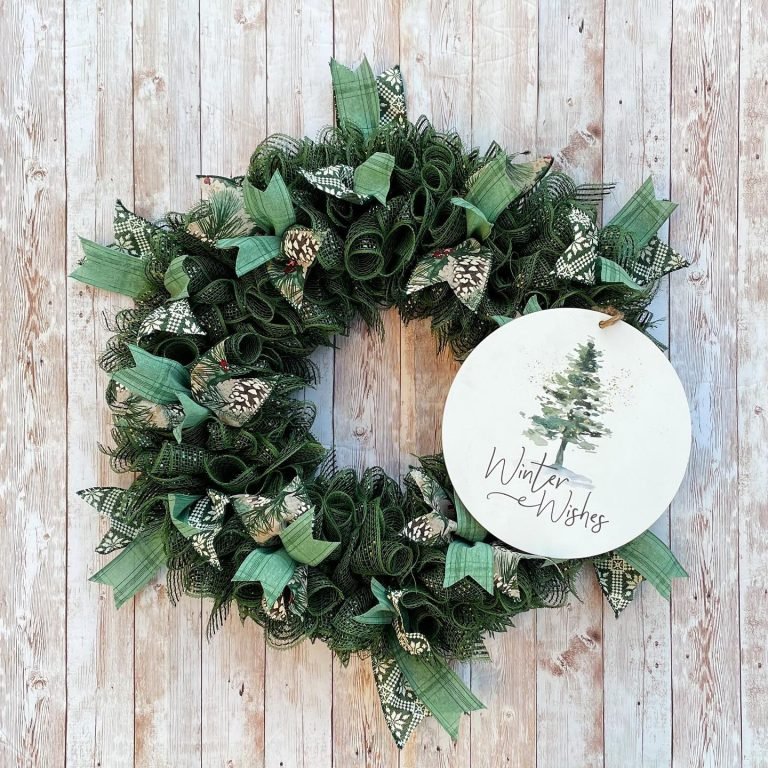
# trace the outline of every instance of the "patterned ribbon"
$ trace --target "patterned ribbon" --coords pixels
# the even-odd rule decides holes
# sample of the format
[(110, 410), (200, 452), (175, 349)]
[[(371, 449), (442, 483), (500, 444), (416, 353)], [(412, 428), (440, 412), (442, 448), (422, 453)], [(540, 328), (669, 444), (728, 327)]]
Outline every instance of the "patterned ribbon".
[(115, 247), (107, 247), (83, 238), (80, 238), (84, 256), (76, 268), (69, 276), (83, 283), (134, 298), (139, 299), (153, 292), (154, 288), (147, 276), (147, 263), (151, 253), (151, 240), (157, 228), (144, 219), (127, 210), (118, 199), (113, 222)]
[(273, 620), (284, 620), (290, 615), (303, 615), (307, 598), (307, 565), (317, 565), (328, 557), (341, 543), (316, 539), (314, 533), (316, 526), (316, 512), (301, 481), (296, 477), (274, 497), (248, 494), (240, 494), (230, 497), (233, 507), (258, 547), (245, 558), (232, 580), (242, 582), (259, 581), (264, 589), (263, 608)]
[(321, 168), (315, 171), (300, 170), (301, 175), (315, 188), (328, 195), (360, 206), (373, 198), (381, 204), (385, 206), (390, 186), (391, 173), (394, 167), (394, 156), (383, 152), (376, 152), (356, 168), (341, 164)]
[(406, 124), (406, 107), (403, 80), (399, 65), (394, 66), (375, 77), (368, 61), (365, 57), (359, 67), (353, 70), (332, 59), (330, 65), (337, 118), (337, 122), (342, 128), (349, 125), (356, 127), (366, 139), (378, 130), (379, 126), (402, 126)]
[(613, 230), (630, 235), (633, 251), (631, 257), (622, 258), (621, 263), (600, 256), (600, 234), (593, 214), (573, 206), (565, 217), (572, 234), (572, 241), (556, 262), (552, 274), (563, 279), (590, 285), (598, 283), (623, 283), (637, 291), (668, 273), (689, 265), (678, 253), (658, 239), (655, 234), (676, 207), (674, 203), (656, 198), (650, 177), (636, 192), (608, 224), (604, 231)]
[(190, 542), (196, 551), (218, 569), (221, 568), (214, 542), (223, 525), (229, 498), (219, 491), (209, 488), (204, 496), (190, 496), (178, 494), (169, 494), (168, 501), (170, 516), (177, 528)]
[(136, 346), (128, 345), (136, 366), (118, 371), (111, 376), (116, 385), (110, 405), (115, 412), (130, 416), (157, 428), (170, 428), (180, 443), (183, 428), (197, 426), (213, 412), (227, 425), (241, 427), (254, 417), (274, 389), (272, 384), (256, 377), (234, 378), (239, 374), (246, 373), (249, 369), (230, 365), (226, 353), (226, 340), (222, 340), (199, 359), (191, 372), (175, 361), (155, 356)]
[(490, 249), (480, 244), (477, 240), (470, 238), (454, 248), (440, 249), (421, 259), (416, 265), (406, 285), (406, 294), (410, 295), (421, 290), (444, 282), (448, 284), (459, 300), (472, 311), (476, 312), (483, 298), (490, 274), (492, 263), (492, 255)]

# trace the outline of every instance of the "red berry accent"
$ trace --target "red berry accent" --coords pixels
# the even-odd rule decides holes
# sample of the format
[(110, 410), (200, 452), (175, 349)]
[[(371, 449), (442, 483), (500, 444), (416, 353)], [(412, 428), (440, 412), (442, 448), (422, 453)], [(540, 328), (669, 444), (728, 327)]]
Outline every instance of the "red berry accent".
[(294, 261), (289, 261), (286, 265), (284, 269), (284, 273), (287, 274), (293, 273), (296, 269), (298, 264)]
[(219, 362), (220, 367), (225, 371), (229, 369), (229, 367), (228, 363), (226, 359), (222, 358)]
[(203, 183), (210, 185), (211, 183), (211, 178), (207, 176), (203, 178)]

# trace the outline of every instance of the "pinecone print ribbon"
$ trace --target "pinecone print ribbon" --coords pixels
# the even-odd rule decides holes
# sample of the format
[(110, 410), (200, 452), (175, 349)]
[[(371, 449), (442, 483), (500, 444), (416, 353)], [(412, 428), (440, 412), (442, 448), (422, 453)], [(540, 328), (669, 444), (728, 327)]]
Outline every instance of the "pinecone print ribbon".
[(472, 311), (476, 312), (483, 298), (491, 271), (492, 257), (490, 249), (481, 245), (477, 240), (470, 238), (454, 248), (437, 250), (417, 263), (406, 286), (406, 294), (410, 295), (424, 289), (444, 282), (449, 285), (459, 300)]

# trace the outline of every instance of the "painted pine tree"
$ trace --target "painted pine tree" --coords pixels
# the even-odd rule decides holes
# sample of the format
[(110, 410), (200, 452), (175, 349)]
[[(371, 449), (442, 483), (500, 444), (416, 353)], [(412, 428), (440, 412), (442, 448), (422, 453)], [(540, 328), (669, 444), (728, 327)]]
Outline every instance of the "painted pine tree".
[(610, 409), (605, 403), (603, 389), (599, 378), (600, 360), (603, 354), (591, 339), (585, 343), (579, 344), (568, 357), (568, 366), (561, 372), (554, 374), (550, 384), (544, 386), (543, 394), (536, 398), (542, 407), (540, 413), (531, 417), (532, 426), (524, 434), (538, 445), (546, 445), (550, 442), (560, 440), (554, 466), (563, 467), (564, 454), (569, 443), (584, 451), (593, 452), (597, 446), (591, 441), (611, 434), (610, 430), (600, 421), (600, 417)]

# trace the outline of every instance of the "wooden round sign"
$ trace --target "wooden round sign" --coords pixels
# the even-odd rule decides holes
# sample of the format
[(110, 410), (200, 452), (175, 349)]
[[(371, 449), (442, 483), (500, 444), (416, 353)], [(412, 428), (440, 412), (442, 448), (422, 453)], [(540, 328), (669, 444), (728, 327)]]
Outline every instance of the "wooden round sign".
[(445, 462), (456, 493), (472, 515), (494, 536), (521, 551), (552, 558), (581, 558), (604, 553), (627, 543), (652, 525), (668, 506), (682, 481), (690, 452), (691, 432), (688, 404), (681, 382), (667, 359), (651, 339), (623, 321), (600, 329), (604, 314), (584, 309), (562, 308), (531, 313), (501, 326), (474, 349), (460, 369), (447, 396), (442, 427)]

